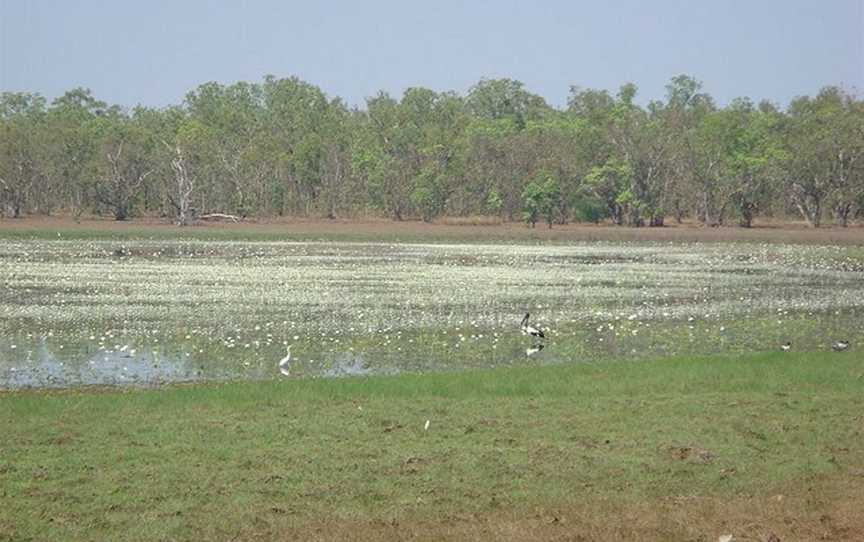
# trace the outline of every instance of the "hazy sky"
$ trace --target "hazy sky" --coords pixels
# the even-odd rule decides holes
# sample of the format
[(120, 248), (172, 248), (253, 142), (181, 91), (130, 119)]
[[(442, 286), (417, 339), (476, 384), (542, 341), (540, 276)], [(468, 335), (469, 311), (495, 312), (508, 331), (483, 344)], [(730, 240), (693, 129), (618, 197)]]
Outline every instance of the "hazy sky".
[(555, 105), (565, 105), (570, 85), (615, 90), (624, 82), (636, 82), (642, 99), (662, 97), (669, 78), (683, 72), (697, 77), (722, 104), (739, 95), (786, 104), (794, 95), (813, 94), (829, 83), (860, 91), (864, 84), (864, 0), (744, 0), (490, 1), (453, 0), (261, 1), (138, 0), (134, 1), (0, 0), (0, 91), (35, 91), (52, 98), (75, 86), (89, 87), (102, 100), (129, 106), (139, 103), (156, 106), (180, 103), (185, 93), (203, 82), (261, 81), (262, 75), (297, 76), (357, 105), (382, 88), (396, 95), (412, 85), (464, 93), (482, 77), (515, 77)]

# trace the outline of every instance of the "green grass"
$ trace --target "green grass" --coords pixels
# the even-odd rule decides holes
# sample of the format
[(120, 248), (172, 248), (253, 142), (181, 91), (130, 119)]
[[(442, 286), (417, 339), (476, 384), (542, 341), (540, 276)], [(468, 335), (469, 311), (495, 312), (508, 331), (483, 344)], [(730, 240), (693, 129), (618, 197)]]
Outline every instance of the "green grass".
[(169, 221), (155, 222), (151, 220), (120, 222), (103, 219), (86, 219), (80, 223), (68, 218), (35, 218), (0, 220), (0, 239), (21, 240), (110, 240), (119, 242), (133, 240), (243, 241), (366, 242), (394, 243), (403, 242), (442, 243), (492, 243), (557, 245), (576, 241), (647, 242), (725, 242), (803, 244), (835, 244), (860, 247), (864, 242), (860, 228), (840, 228), (802, 229), (790, 223), (782, 227), (740, 228), (705, 228), (689, 225), (660, 228), (630, 228), (573, 224), (552, 228), (530, 228), (520, 223), (486, 224), (477, 225), (440, 223), (373, 221), (360, 220), (355, 222), (320, 220), (273, 222), (248, 222), (237, 224), (202, 224), (182, 228), (174, 226)]
[[(65, 226), (57, 228), (36, 228), (8, 229), (0, 228), (0, 239), (23, 240), (51, 240), (114, 241), (145, 240), (165, 241), (172, 240), (207, 241), (332, 241), (355, 242), (387, 242), (414, 241), (424, 239), (420, 235), (374, 234), (339, 232), (323, 232), (319, 233), (293, 232), (289, 225), (279, 229), (261, 230), (245, 230), (238, 228), (226, 228), (222, 229), (203, 227), (173, 228), (169, 226), (131, 225), (121, 228), (114, 227), (109, 223), (103, 228), (89, 226), (78, 228)], [(433, 240), (447, 240), (445, 236), (436, 237), (432, 236)]]
[(194, 241), (301, 242), (364, 242), (387, 243), (413, 242), (436, 243), (510, 242), (519, 244), (560, 243), (561, 239), (548, 239), (548, 233), (524, 228), (518, 225), (513, 229), (454, 227), (443, 225), (430, 226), (424, 223), (402, 222), (403, 228), (361, 222), (356, 225), (338, 223), (334, 226), (326, 221), (307, 223), (287, 223), (220, 225), (203, 225), (184, 227), (176, 227), (167, 222), (163, 224), (103, 221), (89, 221), (81, 225), (68, 222), (42, 224), (38, 222), (7, 227), (0, 220), (0, 239), (19, 240), (46, 240), (115, 241), (119, 242), (137, 240), (165, 241), (180, 240)]
[(811, 486), (864, 468), (864, 449), (860, 446), (864, 405), (864, 361), (852, 353), (770, 353), (733, 357), (597, 363), (369, 378), (243, 382), (145, 389), (110, 389), (0, 393), (0, 540), (99, 539), (134, 540), (275, 538), (286, 529), (322, 522), (431, 521), (460, 514), (494, 514), (502, 510), (535, 510), (614, 499), (636, 503), (691, 496), (731, 499)]

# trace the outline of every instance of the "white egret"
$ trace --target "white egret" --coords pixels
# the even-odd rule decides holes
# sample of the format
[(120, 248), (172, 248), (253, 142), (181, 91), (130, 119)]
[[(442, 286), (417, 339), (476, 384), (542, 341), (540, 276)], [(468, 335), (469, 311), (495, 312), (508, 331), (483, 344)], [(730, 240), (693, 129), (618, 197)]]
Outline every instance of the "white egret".
[(428, 431), (428, 428), (429, 430), (431, 420), (429, 420), (427, 419), (424, 426), (424, 431)]
[(291, 349), (292, 345), (287, 345), (287, 355), (279, 361), (278, 365), (280, 371), (282, 375), (286, 376), (290, 376)]

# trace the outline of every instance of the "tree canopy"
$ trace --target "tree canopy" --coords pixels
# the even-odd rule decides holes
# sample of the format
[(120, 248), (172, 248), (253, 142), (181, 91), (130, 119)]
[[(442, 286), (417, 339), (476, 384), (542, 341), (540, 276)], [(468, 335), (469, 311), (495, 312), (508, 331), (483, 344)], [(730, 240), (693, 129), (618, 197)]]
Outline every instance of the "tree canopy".
[(0, 212), (8, 217), (56, 213), (98, 213), (123, 221), (140, 215), (169, 217), (184, 225), (198, 214), (217, 212), (249, 217), (302, 216), (337, 217), (374, 216), (432, 221), (441, 216), (494, 215), (506, 220), (542, 221), (549, 225), (583, 220), (633, 226), (661, 226), (669, 219), (694, 219), (708, 225), (736, 224), (748, 228), (758, 216), (798, 216), (816, 228), (828, 218), (844, 226), (864, 213), (864, 101), (838, 87), (826, 87), (814, 97), (800, 96), (785, 108), (740, 97), (721, 108), (695, 78), (682, 74), (670, 80), (665, 98), (639, 106), (637, 86), (628, 82), (616, 92), (573, 87), (566, 107), (557, 109), (513, 79), (483, 79), (464, 96), (414, 86), (397, 98), (384, 92), (368, 98), (364, 108), (352, 108), (302, 79), (267, 76), (260, 83), (205, 83), (189, 92), (181, 104), (160, 109), (137, 107), (130, 110), (98, 100), (88, 89), (75, 88), (49, 103), (36, 93), (0, 93)]

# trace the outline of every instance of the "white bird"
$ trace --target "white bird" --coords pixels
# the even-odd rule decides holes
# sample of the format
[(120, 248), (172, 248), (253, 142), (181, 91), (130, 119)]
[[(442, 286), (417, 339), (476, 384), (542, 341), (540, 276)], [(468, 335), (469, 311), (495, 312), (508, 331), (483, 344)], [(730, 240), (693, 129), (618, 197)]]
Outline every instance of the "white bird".
[(787, 341), (787, 342), (781, 345), (781, 350), (785, 352), (790, 351), (792, 346), (792, 345), (791, 341)]
[(832, 346), (832, 349), (837, 352), (843, 351), (849, 348), (850, 344), (848, 340), (843, 340), (835, 342)]
[(522, 319), (521, 326), (521, 330), (523, 334), (526, 334), (536, 338), (545, 338), (543, 331), (535, 327), (529, 325), (528, 322), (530, 314), (526, 313), (525, 317)]
[(428, 431), (428, 430), (430, 426), (430, 420), (426, 420), (424, 427), (424, 431)]
[(279, 361), (278, 365), (280, 371), (282, 375), (286, 376), (290, 376), (291, 347), (293, 345), (287, 345), (287, 355)]
[(541, 344), (539, 344), (531, 348), (527, 349), (526, 350), (526, 356), (531, 356), (537, 353), (543, 349), (545, 345)]

